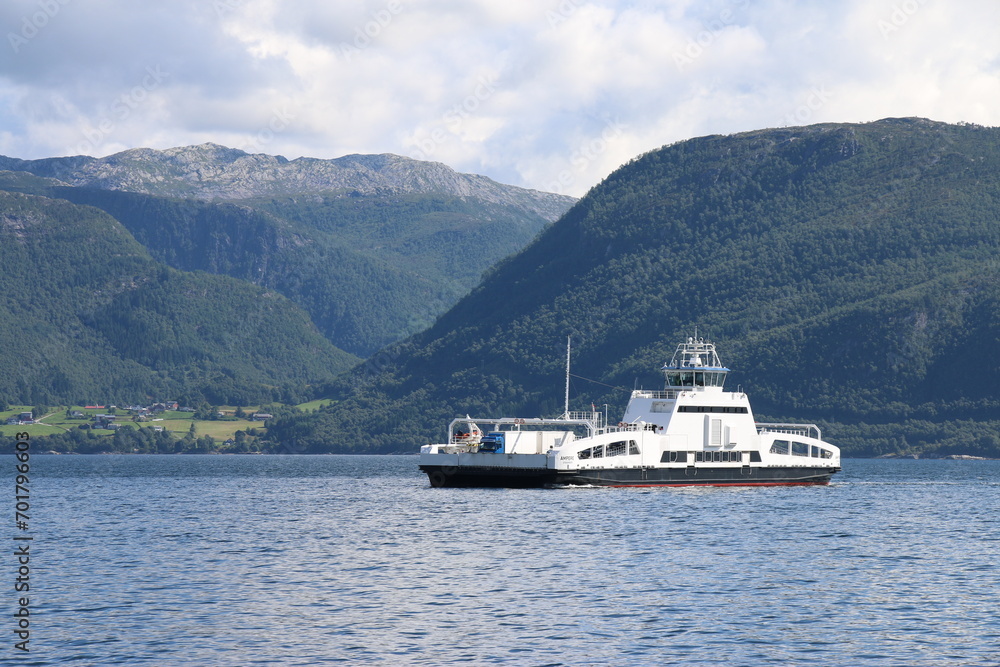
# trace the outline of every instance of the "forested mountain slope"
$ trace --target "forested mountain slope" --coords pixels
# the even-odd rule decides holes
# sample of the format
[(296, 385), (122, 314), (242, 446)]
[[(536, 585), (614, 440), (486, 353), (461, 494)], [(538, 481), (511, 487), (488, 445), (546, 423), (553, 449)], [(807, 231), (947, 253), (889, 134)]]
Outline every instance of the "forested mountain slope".
[(48, 198), (0, 190), (0, 402), (35, 405), (136, 402), (145, 398), (246, 404), (302, 395), (311, 383), (326, 382), (355, 363), (357, 358), (334, 347), (316, 330), (305, 313), (278, 293), (227, 277), (177, 271), (154, 260), (121, 224), (97, 209)]
[(642, 155), (612, 174), (522, 252), (493, 269), (481, 285), (427, 331), (387, 349), (330, 388), (337, 403), (324, 412), (276, 424), (271, 435), (313, 451), (413, 451), (424, 442), (442, 437), (444, 426), (456, 414), (537, 416), (561, 412), (563, 359), (566, 335), (574, 339), (574, 379), (573, 406), (610, 404), (612, 414), (622, 409), (633, 386), (660, 387), (659, 367), (694, 326), (717, 343), (724, 362), (734, 370), (728, 384), (746, 389), (760, 419), (822, 420), (825, 435), (851, 455), (918, 452), (1000, 453), (1000, 434), (1000, 130), (911, 119), (888, 119), (866, 124), (831, 124), (692, 139)]
[[(539, 231), (569, 208), (573, 198), (498, 184), (482, 176), (457, 173), (443, 165), (389, 155), (355, 155), (333, 160), (253, 155), (211, 144), (165, 150), (135, 149), (104, 158), (76, 157), (26, 161), (0, 157), (0, 169), (13, 170), (0, 179), (0, 187), (98, 206), (123, 223), (154, 257), (176, 268), (225, 274), (276, 290), (304, 308), (324, 335), (339, 347), (362, 356), (423, 329), (480, 281), (483, 272), (498, 260), (523, 248)], [(25, 173), (43, 177), (26, 181)]]

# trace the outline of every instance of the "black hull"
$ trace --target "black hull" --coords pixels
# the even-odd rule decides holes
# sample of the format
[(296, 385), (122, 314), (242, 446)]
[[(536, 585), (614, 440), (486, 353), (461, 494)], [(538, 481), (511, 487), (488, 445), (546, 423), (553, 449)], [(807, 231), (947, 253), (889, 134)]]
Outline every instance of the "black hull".
[(464, 466), (460, 468), (453, 466), (421, 465), (420, 469), (428, 475), (431, 486), (436, 488), (451, 487), (524, 488), (536, 488), (554, 484), (554, 472), (546, 469), (528, 469), (481, 467)]
[(432, 487), (473, 487), (528, 488), (551, 486), (580, 485), (631, 487), (740, 486), (771, 486), (826, 485), (840, 468), (774, 467), (711, 468), (707, 467), (590, 470), (566, 472), (544, 469), (518, 469), (490, 467), (421, 465), (420, 469), (426, 472)]

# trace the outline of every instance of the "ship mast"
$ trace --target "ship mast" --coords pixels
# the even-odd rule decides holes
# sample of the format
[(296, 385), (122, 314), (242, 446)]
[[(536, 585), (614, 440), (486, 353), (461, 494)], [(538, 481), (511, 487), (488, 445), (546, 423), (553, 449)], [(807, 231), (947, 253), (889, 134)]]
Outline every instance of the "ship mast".
[(571, 348), (571, 337), (567, 336), (566, 368), (565, 396), (564, 411), (564, 418), (569, 419), (569, 404), (570, 382), (570, 370)]

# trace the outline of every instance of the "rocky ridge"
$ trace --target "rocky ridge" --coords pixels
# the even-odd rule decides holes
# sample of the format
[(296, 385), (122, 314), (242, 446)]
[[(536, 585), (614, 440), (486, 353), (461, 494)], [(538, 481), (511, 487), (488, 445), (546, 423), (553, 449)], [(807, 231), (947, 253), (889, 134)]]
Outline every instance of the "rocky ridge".
[(81, 156), (27, 160), (0, 156), (0, 170), (26, 171), (39, 176), (54, 178), (73, 186), (207, 200), (239, 200), (276, 195), (323, 193), (342, 191), (364, 195), (383, 195), (433, 192), (516, 207), (554, 222), (575, 200), (571, 197), (501, 184), (481, 175), (459, 173), (441, 163), (420, 161), (392, 154), (363, 155), (355, 154), (333, 159), (301, 157), (293, 160), (266, 154), (253, 154), (212, 143), (159, 150), (145, 148), (132, 149), (102, 158)]

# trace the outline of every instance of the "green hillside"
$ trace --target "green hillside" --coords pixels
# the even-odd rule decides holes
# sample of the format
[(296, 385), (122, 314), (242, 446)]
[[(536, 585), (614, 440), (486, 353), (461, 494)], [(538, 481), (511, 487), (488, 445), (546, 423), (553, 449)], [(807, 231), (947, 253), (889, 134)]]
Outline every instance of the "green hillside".
[(548, 221), (540, 217), (487, 202), (471, 202), (456, 197), (426, 194), (355, 197), (337, 194), (227, 202), (169, 199), (150, 195), (65, 186), (21, 172), (0, 172), (0, 188), (60, 198), (100, 208), (119, 220), (155, 258), (177, 269), (223, 274), (276, 290), (305, 309), (321, 332), (336, 345), (362, 356), (425, 328), (476, 284), (485, 270), (495, 262), (525, 246)]
[(228, 275), (279, 292), (306, 310), (320, 331), (338, 347), (363, 357), (424, 329), (478, 283), (484, 271), (504, 257), (521, 249), (571, 205), (572, 198), (499, 184), (479, 175), (459, 174), (441, 164), (416, 161), (398, 156), (347, 156), (336, 160), (286, 159), (208, 145), (163, 150), (135, 149), (102, 159), (83, 157), (27, 161), (0, 157), (0, 175), (0, 188), (64, 199), (101, 208), (121, 222), (156, 259), (178, 269)]
[(311, 383), (326, 382), (355, 363), (357, 358), (334, 347), (320, 335), (304, 312), (279, 294), (228, 277), (176, 271), (154, 260), (121, 224), (97, 209), (43, 197), (0, 191), (0, 403), (41, 405), (64, 404), (123, 403), (149, 398), (186, 398), (196, 405), (201, 399), (219, 403), (246, 404), (299, 394)]
[(525, 250), (495, 267), (475, 290), (425, 332), (381, 352), (328, 390), (336, 402), (322, 411), (275, 424), (270, 435), (318, 451), (409, 451), (440, 436), (448, 420), (458, 414), (534, 416), (561, 412), (563, 351), (567, 334), (574, 338), (574, 374), (573, 399), (577, 408), (608, 403), (619, 414), (633, 386), (660, 387), (659, 367), (694, 326), (717, 343), (724, 362), (735, 370), (728, 381), (748, 391), (759, 419), (802, 419), (821, 422), (826, 436), (850, 455), (933, 452), (1000, 454), (1000, 130), (911, 119), (891, 119), (867, 124), (832, 124), (693, 139), (642, 155), (607, 178)]

